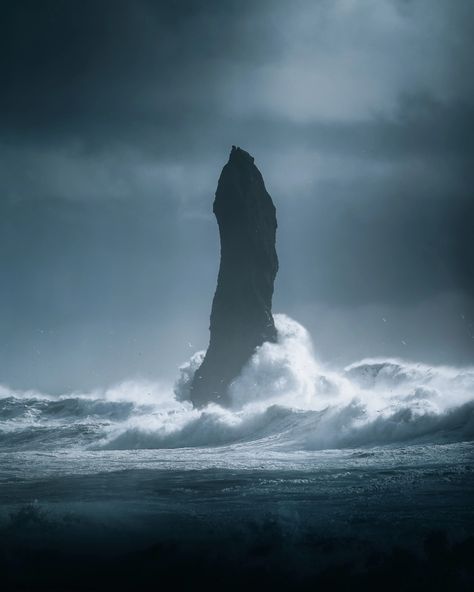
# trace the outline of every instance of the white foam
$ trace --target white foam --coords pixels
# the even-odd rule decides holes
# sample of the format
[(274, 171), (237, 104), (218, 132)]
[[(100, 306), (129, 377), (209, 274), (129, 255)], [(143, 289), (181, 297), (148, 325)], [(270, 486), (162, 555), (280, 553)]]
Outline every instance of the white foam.
[[(284, 315), (275, 315), (279, 342), (261, 346), (230, 387), (232, 404), (229, 410), (214, 404), (195, 410), (189, 400), (189, 387), (192, 376), (202, 359), (203, 351), (196, 354), (180, 370), (180, 377), (174, 387), (149, 381), (128, 381), (104, 390), (90, 393), (74, 393), (55, 398), (31, 392), (21, 393), (1, 387), (0, 398), (20, 405), (18, 413), (29, 412), (27, 425), (50, 424), (55, 421), (75, 421), (97, 429), (93, 446), (107, 449), (210, 447), (228, 444), (250, 447), (282, 447), (298, 450), (378, 445), (419, 440), (468, 440), (474, 438), (474, 368), (437, 367), (395, 359), (366, 359), (339, 370), (324, 367), (315, 358), (309, 334), (300, 324)], [(4, 425), (13, 421), (12, 407), (5, 407)]]

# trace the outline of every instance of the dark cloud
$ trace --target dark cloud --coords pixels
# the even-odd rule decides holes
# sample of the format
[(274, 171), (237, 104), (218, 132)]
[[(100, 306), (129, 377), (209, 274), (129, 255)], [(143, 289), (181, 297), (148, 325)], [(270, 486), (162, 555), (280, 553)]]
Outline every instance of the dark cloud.
[(3, 11), (1, 38), (1, 66), (5, 89), (0, 100), (1, 126), (12, 142), (21, 134), (34, 140), (52, 141), (77, 140), (102, 147), (111, 143), (154, 141), (159, 145), (161, 135), (169, 141), (181, 130), (186, 130), (201, 118), (208, 120), (220, 112), (219, 80), (224, 69), (256, 59), (261, 51), (266, 50), (270, 31), (250, 19), (260, 11), (249, 2), (161, 2), (110, 0), (71, 2), (49, 0), (44, 3), (22, 1), (7, 3)]
[(296, 316), (313, 330), (319, 354), (337, 362), (364, 355), (408, 355), (429, 361), (463, 362), (473, 359), (474, 241), (470, 227), (473, 217), (474, 85), (471, 74), (474, 10), (472, 2), (369, 0), (353, 3), (336, 0), (219, 1), (21, 0), (2, 3), (0, 25), (0, 174), (2, 178), (0, 273), (3, 289), (0, 295), (0, 382), (51, 389), (92, 386), (138, 374), (171, 377), (192, 348), (206, 346), (208, 315), (218, 261), (218, 239), (210, 208), (217, 179), (231, 144), (240, 144), (254, 154), (278, 207), (281, 268), (276, 291), (276, 308)]

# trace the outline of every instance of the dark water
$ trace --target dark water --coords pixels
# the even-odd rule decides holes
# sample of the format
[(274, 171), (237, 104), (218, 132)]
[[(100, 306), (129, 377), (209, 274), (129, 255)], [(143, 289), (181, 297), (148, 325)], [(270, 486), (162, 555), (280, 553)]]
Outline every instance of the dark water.
[(186, 387), (194, 362), (183, 369), (176, 391), (150, 382), (133, 381), (95, 393), (69, 393), (59, 397), (0, 388), (0, 567), (2, 590), (95, 590), (222, 589), (473, 590), (474, 582), (474, 370), (430, 366), (393, 360), (368, 360), (338, 371), (320, 367), (314, 359), (305, 330), (289, 319), (279, 318), (280, 343), (261, 349), (233, 387), (234, 408), (226, 410), (214, 405), (197, 411), (186, 400)]
[(350, 583), (392, 589), (442, 589), (468, 589), (473, 584), (474, 516), (474, 467), (472, 442), (335, 451), (250, 458), (233, 446), (219, 450), (219, 462), (213, 463), (213, 450), (140, 451), (63, 453), (1, 453), (1, 566), (5, 587), (31, 589), (151, 589), (150, 584), (162, 585), (166, 580), (182, 587), (203, 581), (210, 587), (227, 578), (226, 589), (257, 582), (279, 588), (284, 584), (304, 588), (321, 583), (343, 588)]

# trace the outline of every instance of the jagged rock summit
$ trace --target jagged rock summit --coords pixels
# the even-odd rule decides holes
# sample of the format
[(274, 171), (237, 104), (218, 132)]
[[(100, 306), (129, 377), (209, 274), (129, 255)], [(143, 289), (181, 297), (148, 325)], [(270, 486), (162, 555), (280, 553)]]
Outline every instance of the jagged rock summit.
[(244, 150), (233, 146), (229, 158), (220, 175), (213, 208), (219, 227), (221, 250), (220, 266), (210, 319), (210, 343), (202, 364), (196, 372), (191, 385), (191, 399), (194, 405), (201, 406), (213, 401), (226, 406), (229, 402), (228, 387), (259, 346), (266, 341), (276, 341), (276, 330), (271, 310), (274, 282), (278, 268), (278, 261), (275, 245), (277, 224), (275, 207), (270, 196), (266, 190), (262, 175), (254, 163), (254, 158)]

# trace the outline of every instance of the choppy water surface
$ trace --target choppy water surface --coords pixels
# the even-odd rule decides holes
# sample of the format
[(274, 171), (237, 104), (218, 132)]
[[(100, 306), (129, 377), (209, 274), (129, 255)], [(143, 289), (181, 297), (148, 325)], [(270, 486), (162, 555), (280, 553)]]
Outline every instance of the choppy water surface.
[[(187, 401), (189, 379), (200, 358), (198, 353), (182, 370), (175, 388), (144, 381), (132, 381), (93, 393), (68, 393), (57, 397), (35, 392), (17, 392), (3, 386), (0, 391), (0, 564), (9, 587), (76, 587), (84, 589), (145, 585), (151, 577), (165, 574), (184, 585), (192, 572), (172, 572), (181, 565), (193, 566), (195, 577), (232, 573), (235, 585), (257, 580), (303, 586), (318, 583), (345, 585), (348, 580), (379, 586), (381, 576), (391, 575), (385, 586), (402, 589), (397, 574), (409, 572), (421, 587), (420, 573), (431, 587), (449, 577), (451, 589), (472, 585), (472, 574), (464, 558), (471, 555), (474, 530), (474, 368), (433, 367), (399, 360), (364, 360), (341, 370), (323, 367), (315, 360), (307, 333), (300, 325), (281, 315), (277, 317), (280, 343), (263, 345), (232, 386), (233, 407), (225, 410), (215, 404), (198, 411)], [(81, 556), (81, 576), (70, 580)], [(119, 563), (110, 579), (111, 561)]]

